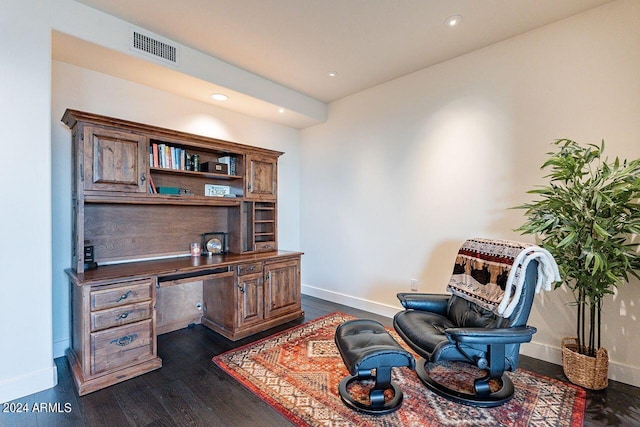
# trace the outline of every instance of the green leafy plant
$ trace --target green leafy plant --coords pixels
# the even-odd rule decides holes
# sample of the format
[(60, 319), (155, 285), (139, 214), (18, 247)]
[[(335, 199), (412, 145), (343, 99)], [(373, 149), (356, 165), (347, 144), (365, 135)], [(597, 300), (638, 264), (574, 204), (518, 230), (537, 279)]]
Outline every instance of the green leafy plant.
[(577, 308), (577, 319), (576, 330), (579, 352), (592, 356), (600, 346), (602, 299), (608, 294), (613, 294), (615, 286), (628, 281), (630, 275), (640, 279), (640, 256), (637, 243), (640, 230), (640, 159), (629, 161), (616, 158), (611, 162), (603, 156), (604, 140), (600, 146), (591, 144), (583, 146), (569, 139), (558, 139), (554, 143), (558, 150), (546, 154), (550, 157), (541, 167), (551, 172), (544, 177), (550, 179), (549, 184), (527, 192), (539, 196), (539, 200), (516, 207), (525, 210), (526, 222), (516, 230), (524, 234), (538, 234), (542, 241), (542, 246), (553, 255), (558, 265), (563, 281), (556, 284), (557, 289), (563, 282), (572, 290)]

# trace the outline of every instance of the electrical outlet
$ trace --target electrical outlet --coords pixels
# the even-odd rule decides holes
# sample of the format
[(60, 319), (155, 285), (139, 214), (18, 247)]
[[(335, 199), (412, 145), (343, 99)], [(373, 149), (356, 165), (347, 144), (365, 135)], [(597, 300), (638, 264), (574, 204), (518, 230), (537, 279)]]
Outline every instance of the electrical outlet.
[(418, 290), (418, 280), (416, 279), (411, 279), (410, 282), (410, 290), (414, 292), (417, 292)]

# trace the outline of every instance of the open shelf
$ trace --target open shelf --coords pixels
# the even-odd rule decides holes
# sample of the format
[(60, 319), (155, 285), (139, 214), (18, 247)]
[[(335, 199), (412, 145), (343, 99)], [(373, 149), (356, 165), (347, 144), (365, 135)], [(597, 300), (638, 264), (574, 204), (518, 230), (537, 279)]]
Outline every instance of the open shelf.
[(273, 202), (257, 201), (253, 202), (246, 200), (243, 204), (243, 212), (245, 228), (243, 242), (243, 249), (246, 251), (253, 251), (272, 250), (277, 247), (276, 238), (277, 234), (276, 209), (276, 204)]
[(172, 174), (176, 174), (189, 176), (196, 177), (217, 179), (224, 180), (240, 180), (244, 178), (241, 176), (215, 173), (207, 172), (201, 172), (182, 170), (177, 170), (165, 168), (150, 167), (150, 171), (154, 173)]

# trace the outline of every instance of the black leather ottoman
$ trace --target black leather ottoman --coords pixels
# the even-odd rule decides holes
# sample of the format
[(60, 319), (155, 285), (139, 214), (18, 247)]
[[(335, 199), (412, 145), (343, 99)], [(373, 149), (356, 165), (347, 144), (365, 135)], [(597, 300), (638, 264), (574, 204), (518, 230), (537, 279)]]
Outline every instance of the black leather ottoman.
[[(343, 360), (350, 374), (342, 380), (339, 386), (339, 393), (343, 402), (349, 407), (356, 410), (372, 414), (386, 414), (398, 409), (402, 403), (403, 395), (399, 387), (391, 381), (391, 368), (396, 367), (406, 367), (415, 368), (415, 361), (413, 356), (401, 347), (379, 322), (363, 319), (358, 319), (345, 322), (338, 326), (335, 335), (335, 342)], [(370, 379), (375, 380), (375, 384), (369, 395), (370, 403), (366, 404), (357, 401), (349, 394), (347, 387), (353, 381), (365, 380)], [(390, 401), (385, 403), (384, 390), (393, 389), (394, 396)]]

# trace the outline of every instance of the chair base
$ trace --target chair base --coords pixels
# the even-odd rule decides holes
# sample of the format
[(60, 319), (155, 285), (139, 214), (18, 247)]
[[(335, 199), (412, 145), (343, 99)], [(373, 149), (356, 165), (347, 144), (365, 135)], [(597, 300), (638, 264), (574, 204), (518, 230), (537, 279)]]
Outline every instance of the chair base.
[(490, 392), (488, 382), (490, 378), (489, 375), (475, 380), (474, 388), (477, 394), (470, 394), (449, 388), (433, 380), (429, 374), (425, 366), (427, 362), (424, 358), (420, 358), (416, 364), (416, 373), (425, 386), (435, 393), (458, 403), (478, 407), (494, 407), (502, 405), (509, 401), (514, 396), (514, 387), (510, 378), (504, 372), (501, 378), (502, 386), (500, 389), (494, 392)]
[(385, 403), (384, 394), (385, 389), (378, 389), (374, 388), (370, 393), (370, 404), (365, 404), (357, 401), (348, 393), (348, 387), (351, 382), (369, 379), (375, 379), (375, 376), (359, 376), (349, 375), (342, 380), (339, 385), (339, 392), (342, 402), (348, 407), (354, 410), (374, 415), (381, 415), (390, 413), (398, 409), (401, 405), (403, 398), (403, 394), (400, 388), (394, 382), (390, 382), (390, 388), (393, 390), (394, 396), (390, 401)]

